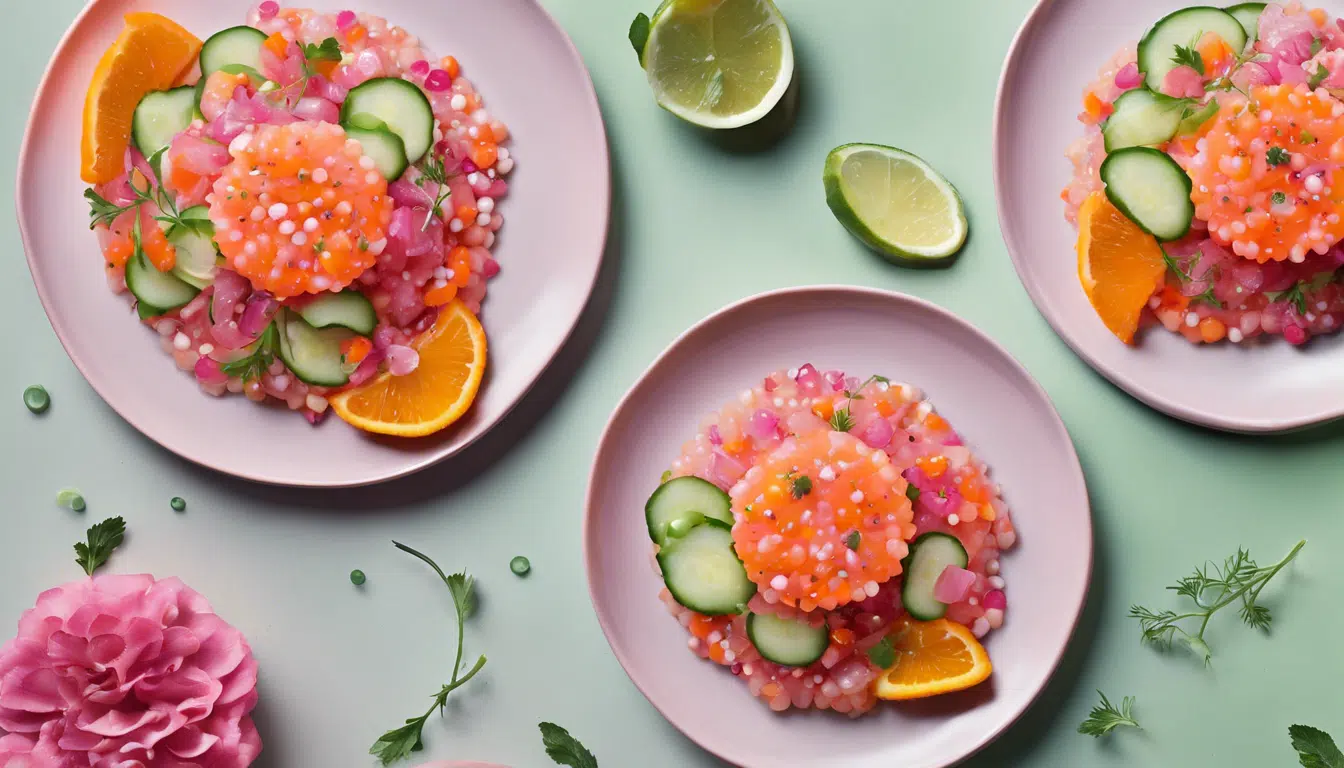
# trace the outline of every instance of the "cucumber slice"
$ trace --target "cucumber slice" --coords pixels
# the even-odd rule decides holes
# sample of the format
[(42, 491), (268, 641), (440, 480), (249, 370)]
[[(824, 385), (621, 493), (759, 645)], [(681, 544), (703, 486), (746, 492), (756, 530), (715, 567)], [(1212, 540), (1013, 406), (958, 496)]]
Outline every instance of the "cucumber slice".
[(703, 523), (694, 527), (682, 538), (673, 541), (659, 552), (657, 557), (665, 583), (678, 603), (691, 610), (706, 615), (724, 615), (741, 613), (756, 591), (734, 549), (730, 525), (715, 519), (706, 519)]
[(1138, 88), (1124, 93), (1114, 102), (1114, 111), (1103, 127), (1103, 133), (1106, 152), (1111, 152), (1133, 146), (1154, 146), (1167, 142), (1175, 136), (1189, 103), (1185, 100), (1169, 97), (1144, 88)]
[(1267, 5), (1266, 3), (1250, 2), (1229, 7), (1224, 9), (1242, 24), (1248, 38), (1252, 42), (1258, 39), (1258, 32), (1259, 20)]
[(698, 477), (688, 476), (673, 479), (663, 484), (650, 496), (645, 506), (646, 520), (650, 538), (661, 547), (666, 544), (672, 523), (681, 520), (689, 521), (694, 526), (706, 518), (712, 518), (731, 526), (733, 522), (730, 496), (715, 485)]
[(1183, 118), (1177, 128), (1177, 135), (1184, 136), (1196, 133), (1206, 123), (1218, 114), (1220, 106), (1216, 100), (1212, 100), (1197, 110), (1193, 109)]
[(326, 293), (317, 297), (296, 311), (311, 327), (319, 329), (334, 327), (344, 328), (363, 336), (371, 336), (377, 325), (376, 313), (370, 301), (357, 291), (350, 289), (337, 293)]
[(239, 26), (220, 31), (206, 40), (201, 49), (200, 56), (201, 82), (213, 73), (230, 64), (246, 66), (259, 71), (261, 67), (261, 51), (267, 35), (259, 30), (248, 26)]
[(142, 252), (137, 252), (127, 263), (125, 269), (125, 279), (128, 288), (138, 301), (142, 318), (146, 317), (145, 311), (151, 312), (148, 316), (158, 316), (184, 305), (191, 301), (200, 292), (197, 287), (187, 283), (170, 273), (160, 272), (149, 263)]
[(933, 597), (936, 582), (948, 565), (965, 568), (968, 562), (967, 552), (955, 536), (939, 532), (929, 532), (920, 536), (912, 543), (910, 552), (902, 563), (904, 575), (902, 587), (902, 602), (907, 612), (914, 618), (921, 621), (932, 621), (943, 617), (948, 606)]
[(406, 147), (400, 136), (390, 130), (384, 122), (367, 115), (354, 115), (346, 127), (347, 136), (360, 142), (364, 154), (372, 158), (378, 171), (389, 181), (395, 181), (403, 175), (409, 165), (407, 158)]
[(790, 667), (807, 667), (819, 661), (829, 645), (829, 631), (826, 625), (816, 627), (791, 619), (783, 619), (773, 615), (750, 613), (747, 618), (746, 625), (749, 639), (763, 658), (778, 664)]
[(375, 78), (352, 89), (342, 107), (341, 124), (348, 129), (354, 125), (352, 118), (357, 115), (369, 115), (381, 121), (404, 142), (405, 155), (408, 163), (415, 163), (425, 155), (433, 143), (434, 117), (429, 100), (419, 87), (408, 81), (398, 78)]
[(1160, 91), (1165, 76), (1179, 65), (1172, 59), (1176, 54), (1176, 46), (1193, 46), (1203, 34), (1210, 32), (1217, 34), (1237, 53), (1244, 51), (1247, 43), (1247, 33), (1241, 22), (1227, 11), (1207, 6), (1197, 6), (1179, 10), (1158, 21), (1148, 32), (1138, 45), (1138, 68), (1145, 74), (1147, 87), (1155, 92)]
[(350, 370), (345, 366), (341, 349), (342, 343), (356, 335), (345, 328), (314, 328), (296, 314), (287, 309), (282, 309), (276, 319), (279, 340), (278, 353), (281, 359), (297, 378), (310, 385), (328, 387), (341, 387), (349, 382)]
[(175, 226), (167, 229), (166, 236), (176, 249), (177, 257), (172, 273), (180, 279), (201, 290), (213, 282), (219, 258), (213, 238), (214, 228), (209, 218), (207, 206), (196, 206), (182, 211), (181, 217), (192, 222), (190, 227)]
[(1194, 206), (1191, 199), (1192, 183), (1188, 175), (1171, 157), (1155, 149), (1143, 147), (1133, 147), (1112, 152), (1101, 165), (1100, 176), (1105, 185), (1108, 198), (1128, 217), (1146, 231), (1163, 241), (1176, 241), (1187, 234), (1194, 216)]
[(143, 97), (135, 109), (132, 120), (132, 138), (135, 145), (145, 157), (149, 157), (169, 145), (175, 136), (188, 128), (195, 116), (196, 106), (195, 86), (183, 86), (171, 90), (150, 92)]

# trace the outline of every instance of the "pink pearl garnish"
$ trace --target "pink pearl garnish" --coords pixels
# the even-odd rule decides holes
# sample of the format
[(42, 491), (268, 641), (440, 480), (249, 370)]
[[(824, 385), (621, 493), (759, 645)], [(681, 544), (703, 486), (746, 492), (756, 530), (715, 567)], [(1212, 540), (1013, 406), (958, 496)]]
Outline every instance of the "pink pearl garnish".
[(336, 23), (339, 30), (344, 31), (357, 24), (357, 17), (354, 11), (344, 10), (339, 13), (336, 18)]
[(279, 4), (273, 0), (267, 0), (259, 5), (258, 9), (261, 19), (268, 20), (276, 17), (280, 10)]
[(992, 590), (984, 595), (982, 602), (984, 607), (988, 610), (1006, 610), (1006, 596), (1004, 592), (1000, 590)]
[(462, 163), (462, 171), (465, 173), (473, 173), (479, 170), (478, 166), (469, 159), (464, 159)]
[(430, 65), (428, 61), (420, 60), (413, 63), (410, 67), (410, 73), (418, 77), (424, 77), (430, 72)]
[(452, 80), (451, 76), (445, 71), (441, 69), (437, 69), (429, 73), (426, 78), (425, 85), (426, 89), (435, 92), (440, 92), (448, 90), (451, 86)]

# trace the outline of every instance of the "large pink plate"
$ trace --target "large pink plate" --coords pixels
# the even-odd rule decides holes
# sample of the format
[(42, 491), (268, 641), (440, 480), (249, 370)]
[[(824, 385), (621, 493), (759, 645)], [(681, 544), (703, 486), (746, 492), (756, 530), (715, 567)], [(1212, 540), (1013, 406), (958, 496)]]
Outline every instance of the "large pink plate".
[(1126, 347), (1107, 331), (1090, 306), (1077, 280), (1076, 231), (1064, 220), (1060, 192), (1071, 178), (1071, 166), (1062, 153), (1083, 129), (1077, 121), (1083, 89), (1115, 51), (1138, 40), (1153, 22), (1190, 3), (1178, 0), (1041, 0), (1020, 30), (1003, 68), (994, 120), (995, 183), (1002, 234), (1020, 278), (1039, 310), (1062, 339), (1099, 373), (1144, 403), (1179, 419), (1222, 430), (1240, 432), (1274, 432), (1310, 426), (1344, 416), (1344, 343), (1338, 335), (1317, 339), (1301, 350), (1278, 339), (1242, 346), (1226, 343), (1197, 347), (1158, 327), (1147, 330), (1137, 347)]
[[(570, 335), (593, 289), (605, 247), (610, 193), (607, 145), (597, 100), (587, 71), (567, 36), (535, 0), (363, 0), (353, 5), (406, 28), (439, 55), (455, 55), (492, 110), (510, 126), (517, 165), (509, 197), (500, 206), (507, 220), (495, 253), (504, 270), (491, 284), (482, 317), (490, 340), (490, 368), (482, 391), (468, 418), (435, 437), (415, 441), (372, 439), (337, 421), (315, 429), (294, 414), (255, 406), (240, 397), (210, 399), (161, 352), (155, 333), (137, 322), (126, 301), (107, 290), (94, 235), (80, 224), (89, 218), (79, 174), (79, 138), (85, 86), (101, 53), (118, 34), (128, 11), (155, 11), (171, 17), (200, 36), (243, 23), (250, 3), (240, 0), (92, 0), (58, 46), (33, 105), (20, 157), (16, 196), (21, 233), (36, 286), (51, 323), (74, 363), (106, 402), (146, 436), (187, 459), (239, 477), (274, 484), (335, 487), (368, 484), (408, 474), (457, 453), (490, 429), (521, 399)], [(317, 8), (339, 9), (334, 0), (319, 0)]]
[[(746, 768), (935, 768), (954, 764), (992, 741), (1031, 704), (1055, 669), (1077, 622), (1089, 584), (1092, 555), (1091, 517), (1084, 479), (1069, 436), (1043, 390), (1002, 348), (964, 321), (927, 302), (899, 294), (851, 287), (815, 287), (768, 292), (728, 307), (685, 332), (650, 366), (613, 413), (595, 455), (587, 498), (584, 537), (586, 567), (593, 604), (610, 645), (636, 686), (671, 723), (707, 750)], [(879, 373), (920, 387), (992, 469), (1015, 516), (1021, 545), (1003, 560), (1010, 598), (1007, 623), (987, 643), (995, 669), (990, 682), (971, 691), (920, 703), (887, 704), (858, 721), (834, 713), (774, 714), (725, 669), (699, 659), (687, 650), (687, 633), (666, 611), (658, 596), (662, 583), (652, 568), (642, 505), (702, 418), (771, 371), (809, 361), (824, 369)]]

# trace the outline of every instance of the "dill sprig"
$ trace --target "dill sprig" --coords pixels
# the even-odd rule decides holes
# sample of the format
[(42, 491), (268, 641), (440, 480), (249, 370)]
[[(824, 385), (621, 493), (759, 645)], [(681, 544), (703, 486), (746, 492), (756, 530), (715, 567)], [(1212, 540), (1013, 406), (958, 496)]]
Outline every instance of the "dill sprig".
[(1099, 737), (1105, 735), (1118, 727), (1132, 727), (1142, 730), (1141, 726), (1132, 715), (1132, 707), (1136, 700), (1132, 697), (1123, 697), (1119, 709), (1111, 703), (1104, 692), (1098, 690), (1101, 702), (1093, 707), (1088, 717), (1078, 726), (1077, 733)]

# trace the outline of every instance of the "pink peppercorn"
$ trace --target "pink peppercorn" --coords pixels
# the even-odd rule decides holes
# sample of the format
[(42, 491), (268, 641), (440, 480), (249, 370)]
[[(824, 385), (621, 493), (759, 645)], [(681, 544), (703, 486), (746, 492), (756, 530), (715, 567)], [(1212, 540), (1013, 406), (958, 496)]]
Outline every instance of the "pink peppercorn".
[(731, 665), (730, 670), (733, 675), (741, 675), (743, 671), (743, 664), (735, 662)]
[(347, 10), (339, 12), (336, 18), (336, 24), (338, 29), (344, 31), (354, 26), (357, 22), (357, 16), (353, 11)]
[(425, 81), (425, 87), (429, 90), (435, 92), (440, 92), (448, 90), (451, 86), (452, 80), (451, 76), (445, 71), (441, 69), (436, 69), (429, 73)]
[(278, 14), (280, 10), (279, 4), (273, 0), (267, 0), (261, 4), (258, 8), (261, 20), (267, 20), (275, 18)]
[(479, 169), (477, 165), (469, 159), (464, 159), (462, 165), (462, 171), (465, 173), (473, 173), (478, 171)]
[(1302, 345), (1308, 340), (1309, 335), (1304, 327), (1294, 324), (1287, 324), (1283, 330), (1283, 336), (1290, 344), (1297, 345)]
[(410, 73), (418, 77), (424, 77), (429, 74), (430, 68), (429, 62), (424, 60), (420, 60), (413, 63), (410, 67)]
[(996, 589), (989, 592), (984, 595), (982, 602), (986, 610), (1006, 610), (1006, 596), (1004, 592)]

